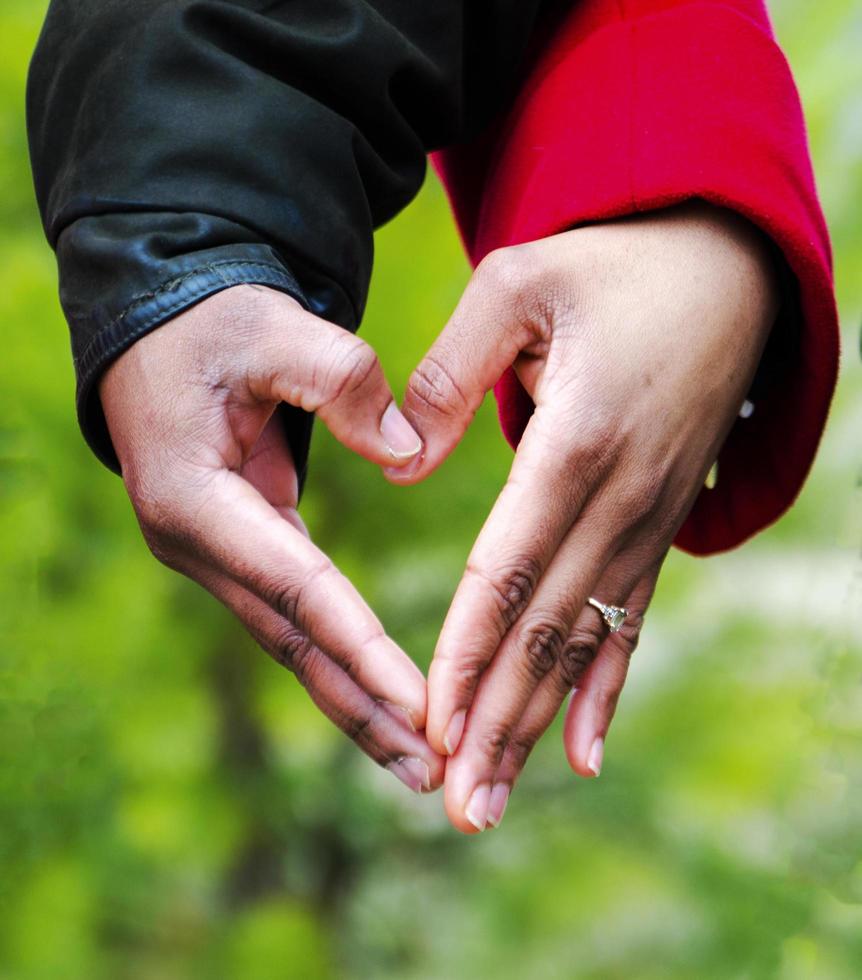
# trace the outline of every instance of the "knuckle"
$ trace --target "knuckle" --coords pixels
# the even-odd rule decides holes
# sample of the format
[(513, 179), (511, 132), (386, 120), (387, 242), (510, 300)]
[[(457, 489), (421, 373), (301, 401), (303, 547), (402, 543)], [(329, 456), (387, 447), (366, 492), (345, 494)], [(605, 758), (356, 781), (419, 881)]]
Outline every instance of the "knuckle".
[(270, 589), (266, 589), (262, 597), (267, 604), (293, 625), (298, 623), (303, 589), (303, 584), (296, 582), (286, 584), (282, 583)]
[(471, 286), (484, 298), (486, 307), (490, 304), (504, 315), (502, 325), (515, 330), (522, 343), (531, 345), (534, 352), (542, 350), (546, 355), (558, 322), (570, 306), (568, 283), (562, 281), (535, 242), (509, 246), (490, 252), (477, 267)]
[(313, 671), (313, 665), (315, 657), (315, 648), (307, 636), (291, 624), (286, 625), (274, 643), (272, 652), (275, 659), (281, 664), (293, 672), (303, 686), (307, 686)]
[(329, 717), (341, 731), (363, 751), (379, 765), (385, 766), (393, 760), (393, 754), (380, 744), (376, 736), (377, 721), (381, 710), (380, 705), (376, 703), (370, 706), (352, 710), (346, 705), (332, 704), (328, 710)]
[(630, 611), (626, 620), (619, 630), (610, 637), (614, 645), (626, 658), (630, 659), (637, 647), (644, 621), (643, 613)]
[(363, 388), (374, 374), (380, 371), (379, 361), (373, 349), (363, 341), (353, 336), (344, 337), (338, 336), (337, 353), (332, 362), (324, 387), (327, 393), (321, 408), (346, 396), (354, 394)]
[(264, 588), (262, 597), (267, 604), (293, 625), (304, 630), (307, 624), (307, 608), (310, 592), (321, 577), (328, 575), (335, 569), (332, 562), (328, 559), (311, 570), (304, 577), (293, 576), (287, 581), (281, 580), (273, 585)]
[[(362, 713), (364, 714), (345, 717), (340, 727), (351, 740), (361, 746), (363, 746), (370, 741), (373, 717), (372, 713)], [(382, 758), (376, 760), (381, 764), (385, 764)]]
[(567, 645), (583, 646), (589, 648), (594, 656), (606, 633), (606, 628), (600, 616), (596, 611), (595, 615), (584, 616), (583, 621), (578, 623), (571, 633)]
[(443, 361), (431, 355), (427, 355), (412, 374), (408, 386), (409, 396), (431, 412), (446, 415), (452, 415), (469, 408), (469, 400), (452, 372)]
[(588, 625), (578, 625), (568, 638), (561, 653), (559, 677), (561, 689), (567, 691), (579, 685), (585, 673), (596, 657), (603, 635), (603, 627), (600, 622), (592, 623)]
[(578, 642), (569, 642), (565, 646), (560, 659), (560, 686), (565, 692), (579, 685), (583, 676), (595, 658), (597, 650), (596, 646)]
[(666, 481), (663, 473), (651, 467), (645, 468), (629, 481), (627, 486), (620, 494), (617, 508), (626, 525), (634, 526), (653, 517), (659, 510), (664, 499)]
[(470, 697), (488, 663), (488, 658), (481, 652), (460, 648), (450, 653), (435, 654), (435, 660), (446, 661), (448, 677), (447, 682), (451, 684), (452, 690), (462, 697)]
[(641, 510), (644, 516), (651, 515), (657, 511), (664, 500), (667, 482), (667, 474), (665, 468), (649, 467), (641, 476), (638, 487), (638, 494)]
[(523, 290), (527, 280), (529, 266), (526, 261), (523, 249), (517, 245), (494, 250), (484, 257), (476, 269), (476, 280), (486, 289), (497, 295), (502, 294), (511, 296), (520, 294)]
[(531, 675), (538, 681), (542, 680), (554, 667), (558, 661), (565, 642), (567, 631), (565, 625), (550, 621), (546, 621), (529, 629), (525, 637), (524, 647), (526, 667)]
[(495, 726), (487, 731), (480, 740), (480, 750), (492, 769), (498, 769), (511, 738), (511, 732), (508, 728), (501, 726)]
[(542, 569), (537, 560), (531, 557), (524, 557), (502, 572), (488, 572), (477, 566), (468, 565), (467, 571), (483, 580), (491, 587), (503, 626), (507, 629), (513, 625), (530, 602), (541, 574)]
[(563, 448), (564, 461), (578, 472), (582, 482), (592, 485), (598, 482), (619, 458), (620, 452), (619, 438), (615, 422), (599, 413), (579, 423), (574, 434)]

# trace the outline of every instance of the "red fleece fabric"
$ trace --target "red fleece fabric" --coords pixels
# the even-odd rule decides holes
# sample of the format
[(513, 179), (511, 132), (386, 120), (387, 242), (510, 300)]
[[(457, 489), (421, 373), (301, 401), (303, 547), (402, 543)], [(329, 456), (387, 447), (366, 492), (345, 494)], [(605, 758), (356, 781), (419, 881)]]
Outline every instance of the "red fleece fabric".
[[(702, 491), (674, 543), (693, 554), (709, 554), (733, 547), (775, 520), (793, 503), (811, 466), (826, 418), (837, 375), (839, 344), (828, 235), (816, 193), (800, 103), (788, 65), (773, 35), (764, 4), (755, 0), (727, 0), (721, 3), (668, 0), (585, 0), (575, 5), (544, 43), (511, 110), (476, 142), (436, 153), (434, 162), (445, 184), (471, 261), (476, 264), (493, 249), (539, 239), (590, 222), (665, 207), (695, 197), (738, 211), (763, 230), (783, 254), (789, 272), (783, 307), (762, 367), (768, 382), (751, 418), (736, 422), (720, 454), (718, 486)], [(502, 429), (516, 447), (534, 406), (511, 369), (495, 386)], [(781, 356), (769, 353), (778, 339)]]

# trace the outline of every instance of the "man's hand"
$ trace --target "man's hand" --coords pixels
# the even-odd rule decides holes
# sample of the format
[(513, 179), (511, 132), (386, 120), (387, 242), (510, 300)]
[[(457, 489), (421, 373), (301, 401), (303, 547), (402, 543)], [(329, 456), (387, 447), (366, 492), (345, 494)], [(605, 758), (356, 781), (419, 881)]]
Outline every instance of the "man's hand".
[[(426, 477), (454, 448), (485, 394), (511, 364), (537, 406), (517, 451), (510, 475), (473, 549), (440, 636), (429, 676), (428, 740), (436, 751), (452, 755), (446, 767), (445, 804), (451, 822), (466, 833), (497, 824), (529, 752), (574, 688), (563, 735), (569, 763), (581, 776), (598, 775), (607, 732), (660, 566), (743, 402), (777, 310), (777, 294), (767, 248), (754, 228), (732, 213), (697, 204), (576, 230), (492, 254), (479, 266), (451, 320), (409, 382), (403, 413), (425, 440), (425, 455), (388, 474), (392, 482), (409, 483)], [(589, 596), (630, 610), (624, 628), (610, 635), (598, 612), (586, 604)]]
[(284, 294), (263, 287), (241, 286), (214, 295), (140, 340), (107, 370), (99, 392), (126, 486), (150, 549), (166, 564), (198, 581), (238, 615), (262, 646), (297, 675), (319, 707), (367, 753), (416, 791), (435, 789), (443, 780), (443, 762), (419, 733), (426, 723), (426, 683), (419, 669), (385, 634), (381, 625), (352, 586), (310, 540), (296, 511), (298, 491), (296, 472), (284, 435), (273, 413), (280, 400), (316, 413), (343, 444), (376, 464), (398, 468), (421, 453), (421, 441), (399, 413), (373, 350), (359, 338), (308, 313)]

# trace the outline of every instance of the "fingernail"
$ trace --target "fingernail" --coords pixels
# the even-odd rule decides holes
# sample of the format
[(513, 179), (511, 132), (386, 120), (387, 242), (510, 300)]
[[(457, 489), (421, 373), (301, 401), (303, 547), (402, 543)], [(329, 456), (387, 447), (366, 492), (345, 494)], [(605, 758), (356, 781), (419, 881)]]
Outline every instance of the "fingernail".
[(465, 809), (465, 814), (470, 823), (479, 831), (483, 831), (487, 825), (491, 789), (489, 784), (480, 784), (473, 792)]
[(380, 701), (380, 703), (387, 711), (391, 715), (401, 722), (406, 722), (407, 727), (413, 732), (418, 731), (413, 721), (411, 712), (408, 708), (386, 701)]
[(412, 457), (405, 464), (398, 466), (389, 466), (383, 467), (383, 472), (386, 476), (400, 478), (404, 479), (413, 476), (422, 467), (425, 457), (424, 451), (418, 454)]
[(494, 785), (490, 795), (487, 820), (496, 829), (502, 820), (508, 803), (510, 792), (509, 784), (499, 783)]
[(600, 774), (603, 760), (604, 740), (602, 737), (597, 737), (594, 741), (592, 745), (588, 756), (587, 763), (588, 768), (598, 777)]
[(397, 460), (408, 460), (417, 455), (422, 449), (422, 441), (418, 435), (397, 407), (393, 400), (384, 411), (380, 426), (380, 431), (390, 455)]
[(465, 725), (466, 709), (463, 709), (456, 712), (452, 717), (447, 727), (443, 742), (445, 750), (449, 756), (454, 755), (460, 743)]
[(414, 792), (419, 793), (430, 790), (430, 771), (428, 765), (422, 760), (417, 757), (404, 757), (396, 761), (388, 764), (386, 768), (409, 788)]

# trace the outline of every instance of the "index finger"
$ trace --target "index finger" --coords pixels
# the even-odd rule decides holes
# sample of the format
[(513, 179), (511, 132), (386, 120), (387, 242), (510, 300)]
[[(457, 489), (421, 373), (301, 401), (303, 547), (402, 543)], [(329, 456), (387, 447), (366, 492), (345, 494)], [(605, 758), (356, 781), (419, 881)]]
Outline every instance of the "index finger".
[(386, 634), (381, 624), (354, 587), (304, 534), (281, 517), (248, 482), (229, 470), (216, 470), (196, 483), (194, 493), (181, 504), (183, 526), (190, 529), (178, 535), (180, 546), (251, 592), (282, 617), (294, 624), (371, 696), (405, 709), (415, 729), (425, 728), (426, 686), (422, 672)]

